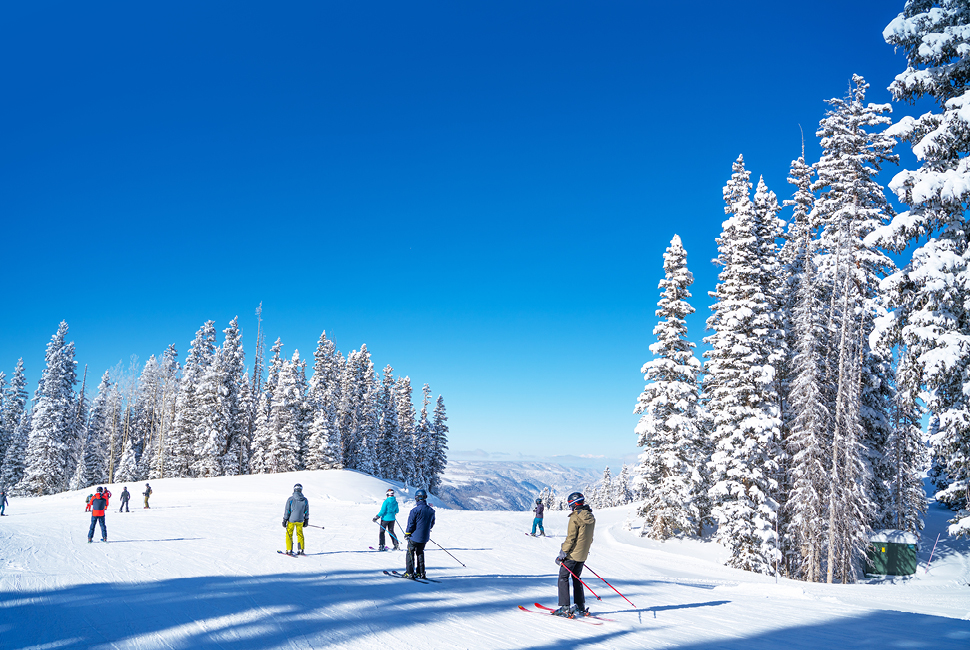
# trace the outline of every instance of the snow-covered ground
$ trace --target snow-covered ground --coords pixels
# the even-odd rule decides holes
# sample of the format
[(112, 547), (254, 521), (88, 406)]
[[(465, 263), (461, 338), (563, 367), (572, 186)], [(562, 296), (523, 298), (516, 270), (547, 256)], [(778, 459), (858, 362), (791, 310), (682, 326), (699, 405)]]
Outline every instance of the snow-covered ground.
[[(118, 484), (108, 516), (109, 544), (85, 542), (90, 515), (83, 510), (84, 491), (34, 499), (13, 499), (0, 525), (0, 648), (219, 648), (229, 650), (265, 648), (566, 648), (570, 647), (738, 649), (819, 648), (970, 648), (970, 564), (967, 545), (942, 541), (928, 573), (923, 572), (931, 544), (925, 543), (917, 576), (852, 585), (811, 585), (732, 570), (719, 565), (720, 548), (708, 542), (650, 542), (622, 528), (630, 508), (597, 511), (597, 530), (588, 566), (610, 581), (637, 605), (633, 608), (590, 573), (588, 583), (604, 600), (589, 599), (594, 610), (616, 620), (598, 626), (517, 611), (518, 604), (555, 604), (555, 558), (567, 515), (552, 511), (545, 522), (552, 539), (528, 538), (529, 512), (439, 510), (433, 536), (467, 566), (463, 567), (432, 544), (428, 551), (428, 573), (441, 584), (418, 584), (382, 575), (381, 569), (403, 569), (404, 554), (368, 552), (377, 540), (377, 526), (371, 522), (388, 483), (345, 470), (257, 476), (153, 481), (152, 510), (141, 509), (141, 485), (131, 485), (133, 512), (118, 514)], [(311, 507), (311, 523), (327, 528), (307, 530), (308, 557), (291, 559), (274, 552), (283, 547), (282, 510), (294, 482), (302, 482)], [(934, 508), (929, 517), (929, 533), (942, 528), (946, 514)]]

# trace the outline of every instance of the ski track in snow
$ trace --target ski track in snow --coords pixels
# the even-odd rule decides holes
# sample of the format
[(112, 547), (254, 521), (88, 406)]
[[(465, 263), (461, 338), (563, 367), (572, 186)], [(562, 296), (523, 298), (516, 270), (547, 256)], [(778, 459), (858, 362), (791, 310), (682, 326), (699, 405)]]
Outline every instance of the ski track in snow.
[[(631, 507), (595, 511), (597, 524), (589, 565), (637, 604), (635, 609), (587, 570), (582, 576), (603, 600), (586, 595), (592, 610), (616, 621), (594, 626), (552, 617), (524, 616), (516, 606), (556, 605), (556, 558), (567, 513), (547, 511), (546, 530), (559, 538), (530, 538), (531, 512), (438, 510), (433, 537), (468, 566), (463, 568), (432, 543), (427, 548), (427, 570), (441, 584), (419, 584), (385, 576), (382, 569), (403, 571), (404, 553), (368, 551), (377, 541), (378, 527), (371, 522), (389, 484), (348, 470), (207, 479), (153, 480), (152, 509), (117, 513), (121, 485), (110, 486), (114, 496), (107, 514), (108, 544), (85, 542), (91, 515), (82, 510), (86, 490), (36, 499), (12, 499), (0, 528), (0, 646), (5, 650), (34, 648), (159, 649), (207, 648), (228, 650), (340, 648), (690, 648), (694, 649), (861, 648), (899, 647), (967, 650), (970, 642), (970, 565), (968, 544), (942, 539), (929, 573), (924, 573), (929, 532), (945, 525), (946, 513), (932, 506), (917, 576), (845, 585), (808, 584), (738, 571), (722, 566), (725, 551), (711, 542), (646, 540), (623, 528)], [(311, 523), (327, 527), (306, 529), (308, 557), (290, 558), (275, 553), (283, 547), (282, 509), (294, 483), (301, 482), (310, 501)], [(412, 503), (402, 500), (401, 524)]]

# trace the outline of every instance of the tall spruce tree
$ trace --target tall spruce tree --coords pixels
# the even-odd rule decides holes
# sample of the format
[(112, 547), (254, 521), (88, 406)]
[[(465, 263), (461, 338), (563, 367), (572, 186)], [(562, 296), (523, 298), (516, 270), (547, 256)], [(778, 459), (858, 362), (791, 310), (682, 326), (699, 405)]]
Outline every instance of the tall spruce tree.
[(251, 448), (250, 463), (250, 473), (257, 474), (274, 472), (271, 468), (275, 462), (270, 460), (270, 454), (275, 444), (273, 440), (277, 435), (279, 423), (275, 418), (278, 412), (273, 410), (279, 388), (279, 381), (284, 362), (281, 356), (282, 343), (279, 337), (271, 348), (272, 355), (268, 370), (266, 381), (259, 397), (259, 401), (256, 411), (256, 420)]
[(721, 237), (717, 239), (719, 255), (716, 261), (723, 267), (716, 290), (710, 294), (716, 301), (706, 325), (715, 333), (704, 339), (713, 348), (706, 353), (704, 390), (712, 418), (714, 448), (711, 459), (711, 486), (712, 513), (718, 523), (717, 540), (731, 551), (729, 566), (769, 574), (779, 559), (777, 534), (775, 530), (777, 502), (770, 496), (777, 491), (778, 463), (781, 428), (776, 364), (784, 346), (778, 328), (775, 281), (777, 263), (772, 241), (763, 241), (763, 232), (774, 232), (776, 228), (759, 223), (759, 214), (750, 198), (750, 174), (744, 167), (743, 156), (734, 163), (732, 177), (724, 189), (727, 215)]
[(216, 338), (214, 320), (205, 322), (197, 332), (189, 350), (183, 372), (178, 396), (175, 407), (175, 415), (165, 471), (165, 476), (178, 477), (192, 477), (192, 469), (195, 462), (196, 445), (199, 439), (200, 430), (203, 425), (198, 393), (199, 387), (214, 355)]
[[(913, 364), (913, 371), (926, 390), (926, 405), (938, 430), (931, 438), (934, 467), (965, 486), (970, 479), (970, 396), (965, 389), (970, 382), (970, 247), (966, 209), (970, 196), (970, 121), (965, 113), (970, 100), (970, 11), (965, 0), (907, 1), (904, 10), (884, 30), (885, 41), (906, 53), (907, 67), (889, 87), (896, 100), (911, 102), (926, 96), (936, 101), (938, 108), (917, 118), (905, 117), (887, 132), (911, 144), (920, 169), (900, 171), (888, 186), (909, 209), (894, 217), (890, 225), (872, 234), (871, 238), (899, 252), (916, 243), (910, 262), (886, 281), (901, 325), (901, 340)], [(965, 509), (952, 522), (949, 534), (970, 536), (970, 509)]]
[(2, 463), (8, 449), (13, 442), (16, 431), (20, 424), (28, 400), (27, 385), (23, 361), (22, 357), (17, 363), (9, 384), (4, 393), (3, 405), (0, 409), (0, 433), (3, 437), (3, 441), (0, 447), (0, 463)]
[(67, 322), (62, 322), (47, 347), (45, 358), (46, 362), (33, 411), (31, 428), (28, 440), (23, 477), (16, 487), (18, 493), (38, 496), (56, 493), (67, 488), (71, 470), (75, 468), (70, 464), (69, 451), (76, 443), (76, 402), (74, 391), (76, 381), (76, 363), (74, 357), (74, 343), (65, 341), (68, 330)]
[(397, 479), (415, 486), (415, 449), (414, 445), (416, 417), (415, 409), (413, 405), (411, 384), (409, 375), (397, 380), (395, 402), (399, 431), (397, 456), (401, 474)]
[(430, 465), (430, 474), (428, 491), (433, 494), (438, 494), (442, 483), (442, 478), (447, 466), (448, 435), (450, 430), (447, 424), (448, 419), (443, 398), (440, 394), (436, 401), (436, 405), (434, 410), (432, 426), (433, 448)]
[(701, 372), (701, 364), (694, 354), (695, 344), (687, 339), (686, 317), (696, 310), (688, 303), (693, 277), (686, 264), (686, 252), (679, 237), (675, 234), (664, 255), (664, 278), (659, 284), (662, 294), (655, 313), (661, 320), (652, 330), (657, 339), (649, 348), (655, 359), (644, 364), (641, 370), (647, 383), (633, 412), (642, 415), (637, 426), (638, 445), (644, 449), (637, 468), (637, 486), (644, 499), (637, 513), (646, 520), (640, 534), (657, 539), (666, 539), (676, 534), (699, 534), (706, 514), (706, 480), (705, 433), (699, 400), (698, 376)]

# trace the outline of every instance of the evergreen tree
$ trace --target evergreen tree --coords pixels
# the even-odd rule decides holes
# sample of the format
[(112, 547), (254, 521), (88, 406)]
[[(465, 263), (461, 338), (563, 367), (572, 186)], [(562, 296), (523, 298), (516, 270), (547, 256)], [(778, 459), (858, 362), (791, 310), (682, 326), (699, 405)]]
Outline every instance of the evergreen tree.
[(223, 474), (223, 457), (229, 443), (225, 388), (226, 384), (222, 348), (216, 348), (209, 363), (203, 373), (196, 390), (198, 422), (195, 438), (195, 450), (192, 468), (193, 476), (206, 477), (219, 476)]
[(718, 242), (718, 263), (723, 266), (716, 291), (711, 294), (716, 300), (707, 328), (715, 332), (704, 340), (713, 347), (707, 354), (705, 390), (713, 420), (714, 451), (711, 458), (713, 514), (719, 524), (716, 539), (731, 552), (729, 566), (767, 574), (779, 558), (775, 528), (777, 504), (770, 495), (776, 491), (781, 423), (775, 369), (784, 346), (777, 328), (774, 282), (776, 260), (772, 251), (773, 241), (761, 241), (762, 233), (775, 230), (758, 223), (760, 217), (750, 199), (750, 173), (744, 168), (743, 157), (739, 157), (731, 179), (724, 189), (727, 218)]
[(299, 467), (300, 442), (305, 424), (304, 419), (307, 410), (305, 389), (300, 376), (301, 363), (298, 350), (295, 350), (292, 359), (283, 363), (279, 373), (278, 384), (274, 393), (269, 420), (275, 434), (270, 437), (265, 459), (265, 471), (269, 473), (296, 471)]
[(430, 482), (431, 466), (431, 457), (433, 453), (433, 436), (430, 423), (428, 409), (431, 391), (429, 386), (426, 382), (422, 387), (423, 399), (419, 419), (415, 428), (414, 439), (414, 466), (413, 480), (415, 485), (427, 488)]
[(397, 453), (399, 433), (397, 414), (394, 401), (395, 389), (395, 381), (392, 367), (388, 364), (384, 369), (378, 398), (379, 420), (379, 434), (377, 444), (377, 457), (380, 470), (380, 475), (386, 478), (393, 479), (401, 475), (401, 469), (398, 465)]
[(642, 415), (636, 429), (639, 446), (644, 448), (637, 471), (638, 488), (644, 499), (637, 513), (647, 521), (640, 533), (656, 539), (666, 539), (677, 533), (699, 533), (705, 514), (703, 507), (706, 503), (704, 472), (704, 432), (700, 413), (698, 380), (701, 364), (694, 354), (695, 344), (687, 339), (686, 317), (695, 312), (687, 301), (693, 277), (686, 265), (686, 253), (678, 235), (674, 236), (664, 255), (665, 278), (658, 284), (663, 293), (655, 313), (662, 319), (652, 332), (658, 339), (649, 348), (656, 358), (643, 366), (641, 370), (647, 383), (633, 412)]
[(74, 354), (74, 345), (65, 341), (68, 329), (67, 323), (62, 321), (56, 333), (48, 345), (45, 357), (46, 367), (42, 375), (37, 400), (34, 406), (25, 462), (24, 476), (16, 487), (17, 492), (27, 495), (43, 495), (52, 494), (66, 489), (70, 478), (68, 466), (70, 460), (69, 451), (76, 443), (76, 403), (74, 393), (76, 378)]
[(324, 331), (314, 353), (314, 361), (313, 374), (310, 378), (307, 403), (310, 413), (307, 447), (304, 462), (307, 469), (330, 469), (338, 466), (339, 448), (335, 449), (333, 445), (334, 434), (332, 430), (337, 406), (332, 402), (332, 395), (336, 392), (335, 385), (339, 385), (339, 367), (336, 363), (334, 342), (328, 340)]
[(168, 461), (165, 468), (165, 476), (176, 477), (190, 477), (192, 468), (195, 461), (195, 451), (202, 422), (202, 414), (197, 393), (203, 377), (211, 362), (215, 349), (216, 336), (214, 322), (209, 320), (196, 333), (187, 356), (175, 408), (175, 416), (168, 451)]
[[(27, 403), (28, 395), (26, 388), (27, 385), (22, 357), (17, 363), (8, 387), (4, 392), (4, 397), (0, 411), (0, 433), (3, 437), (2, 446), (0, 446), (0, 461), (5, 458), (7, 450), (13, 441), (15, 432), (20, 424)], [(12, 485), (10, 482), (5, 485)]]
[(616, 505), (626, 505), (633, 502), (633, 493), (630, 486), (631, 482), (630, 469), (627, 464), (623, 464), (621, 471), (614, 484), (614, 489), (616, 501)]
[[(888, 132), (910, 143), (921, 168), (899, 172), (888, 186), (909, 209), (893, 218), (890, 225), (873, 233), (871, 238), (899, 252), (916, 243), (910, 262), (886, 281), (901, 327), (901, 339), (925, 390), (926, 404), (939, 428), (931, 440), (935, 468), (944, 468), (949, 480), (970, 481), (970, 394), (964, 389), (970, 381), (970, 238), (965, 209), (970, 199), (970, 167), (966, 163), (970, 148), (970, 131), (964, 109), (970, 99), (970, 79), (965, 71), (970, 60), (970, 10), (964, 0), (908, 1), (903, 12), (888, 25), (883, 34), (886, 41), (906, 54), (907, 67), (889, 87), (896, 100), (912, 102), (926, 95), (936, 101), (939, 109), (915, 118), (904, 118)], [(953, 520), (949, 534), (970, 536), (970, 510), (965, 510)]]
[(428, 491), (433, 494), (438, 494), (441, 484), (443, 475), (447, 466), (447, 453), (448, 447), (447, 443), (449, 430), (447, 423), (448, 418), (443, 398), (440, 394), (437, 399), (432, 422), (433, 450), (430, 466), (430, 474)]
[(110, 434), (108, 430), (108, 408), (109, 392), (111, 387), (110, 374), (107, 370), (102, 377), (88, 415), (85, 445), (81, 461), (78, 465), (73, 479), (72, 489), (81, 489), (89, 486), (107, 482), (107, 468), (105, 462), (104, 443)]
[(401, 475), (393, 478), (415, 486), (414, 478), (415, 454), (414, 437), (416, 414), (412, 400), (412, 391), (409, 375), (399, 379), (396, 386), (396, 396), (395, 403), (400, 434), (398, 438), (399, 445), (397, 451), (398, 465), (401, 469)]
[[(247, 474), (249, 465), (250, 442), (249, 435), (250, 428), (248, 420), (249, 416), (247, 384), (245, 374), (245, 355), (242, 343), (242, 332), (238, 327), (238, 315), (224, 331), (225, 338), (222, 348), (221, 362), (222, 366), (222, 405), (225, 428), (223, 445), (218, 451), (222, 474), (227, 475)], [(224, 435), (219, 435), (221, 441)]]
[(273, 441), (277, 435), (279, 422), (274, 418), (274, 405), (279, 387), (279, 380), (283, 367), (283, 361), (281, 357), (282, 342), (278, 337), (271, 349), (273, 355), (271, 359), (265, 384), (259, 398), (259, 402), (256, 411), (256, 422), (254, 426), (254, 435), (251, 448), (250, 465), (250, 473), (257, 474), (272, 472), (269, 454), (275, 443)]
[(29, 433), (31, 429), (31, 409), (24, 409), (21, 414), (21, 418), (16, 428), (6, 451), (0, 471), (0, 484), (7, 486), (15, 486), (23, 479)]

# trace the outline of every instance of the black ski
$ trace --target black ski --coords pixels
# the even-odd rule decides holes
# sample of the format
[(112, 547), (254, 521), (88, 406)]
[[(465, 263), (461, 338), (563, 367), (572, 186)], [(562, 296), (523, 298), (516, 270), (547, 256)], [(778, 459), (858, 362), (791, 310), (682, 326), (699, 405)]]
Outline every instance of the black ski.
[[(422, 578), (419, 580), (425, 580), (429, 582), (438, 583), (442, 582), (441, 581), (425, 577), (426, 578)], [(392, 573), (398, 576), (403, 577), (403, 575), (396, 571), (392, 571)]]
[(384, 569), (383, 573), (389, 577), (395, 578), (399, 578), (407, 580), (424, 584), (428, 584), (430, 583), (422, 579), (412, 578), (407, 578), (403, 575), (396, 572), (390, 572)]
[(287, 552), (286, 551), (278, 550), (277, 552), (280, 554), (292, 557), (300, 557), (296, 554)]

